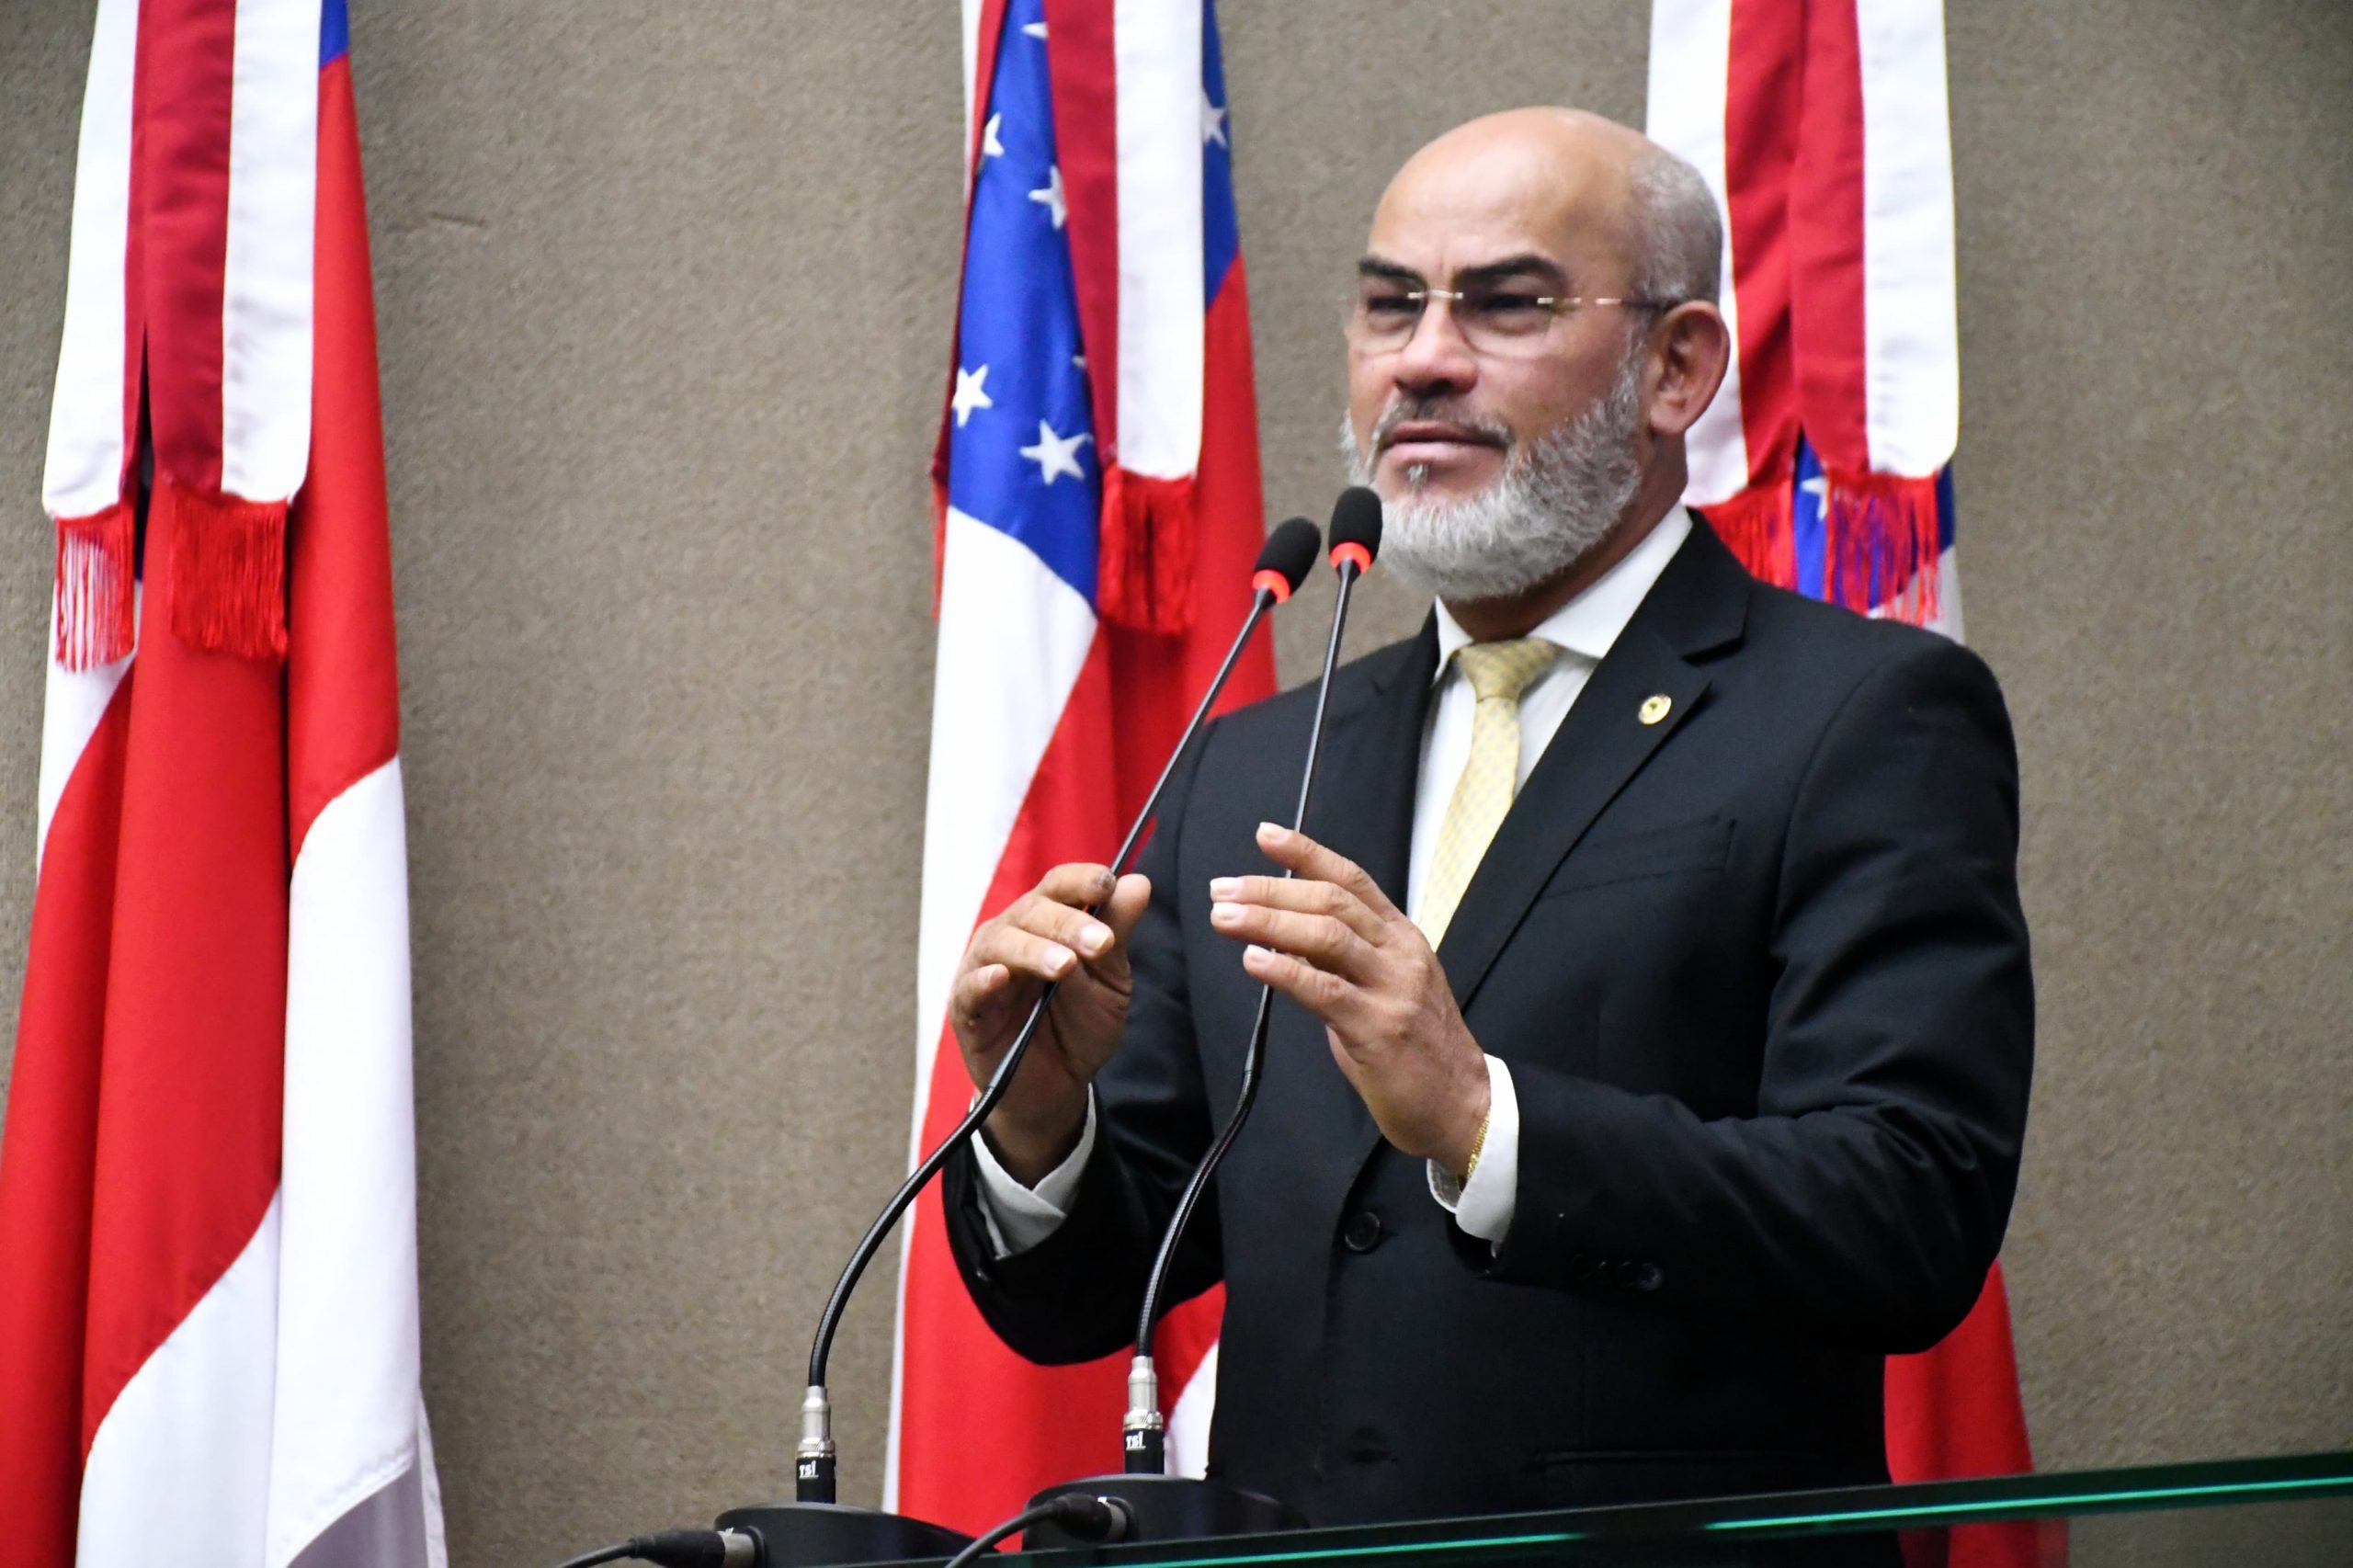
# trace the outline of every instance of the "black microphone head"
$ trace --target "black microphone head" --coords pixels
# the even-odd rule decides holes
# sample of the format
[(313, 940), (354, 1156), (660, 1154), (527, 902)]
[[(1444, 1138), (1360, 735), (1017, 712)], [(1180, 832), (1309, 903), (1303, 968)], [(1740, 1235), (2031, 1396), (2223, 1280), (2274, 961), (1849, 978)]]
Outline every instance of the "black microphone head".
[(1331, 558), (1336, 568), (1344, 561), (1353, 562), (1358, 571), (1368, 570), (1378, 553), (1381, 538), (1383, 515), (1381, 499), (1373, 490), (1359, 485), (1344, 491), (1334, 507), (1330, 528)]
[(1285, 601), (1305, 578), (1320, 551), (1321, 533), (1314, 524), (1305, 517), (1295, 517), (1280, 524), (1267, 539), (1253, 571), (1252, 586), (1271, 592), (1278, 603)]

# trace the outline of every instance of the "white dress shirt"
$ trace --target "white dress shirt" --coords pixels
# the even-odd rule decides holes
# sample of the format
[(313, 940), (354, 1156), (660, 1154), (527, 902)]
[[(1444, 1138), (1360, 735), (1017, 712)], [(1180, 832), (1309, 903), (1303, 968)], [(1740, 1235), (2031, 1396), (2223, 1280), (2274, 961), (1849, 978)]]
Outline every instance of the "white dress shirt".
[[(1693, 526), (1688, 513), (1677, 506), (1623, 559), (1528, 634), (1559, 645), (1563, 653), (1523, 689), (1518, 703), (1520, 744), (1517, 783), (1523, 786), (1576, 699)], [(1468, 759), (1476, 699), (1451, 655), (1472, 641), (1441, 602), (1437, 607), (1438, 665), (1416, 785), (1405, 905), (1409, 917), (1418, 919), (1428, 868), (1448, 804)], [(1491, 1054), (1485, 1059), (1492, 1099), (1484, 1140), (1471, 1178), (1460, 1185), (1435, 1160), (1427, 1164), (1431, 1193), (1465, 1233), (1499, 1244), (1510, 1226), (1516, 1201), (1520, 1119), (1508, 1066)], [(1006, 1172), (982, 1138), (973, 1142), (982, 1184), (983, 1215), (1000, 1256), (1028, 1249), (1050, 1235), (1066, 1215), (1097, 1131), (1092, 1096), (1079, 1143), (1069, 1157), (1031, 1189)]]

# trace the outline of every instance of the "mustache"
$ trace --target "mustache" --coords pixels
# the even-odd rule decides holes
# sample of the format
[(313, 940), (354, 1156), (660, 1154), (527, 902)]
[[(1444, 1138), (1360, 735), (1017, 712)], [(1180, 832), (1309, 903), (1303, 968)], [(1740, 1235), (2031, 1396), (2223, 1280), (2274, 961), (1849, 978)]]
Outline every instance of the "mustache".
[(1424, 422), (1447, 424), (1510, 450), (1518, 446), (1511, 429), (1500, 422), (1477, 416), (1454, 405), (1449, 399), (1402, 398), (1383, 412), (1371, 433), (1370, 445), (1376, 452), (1385, 448), (1398, 426), (1409, 423)]

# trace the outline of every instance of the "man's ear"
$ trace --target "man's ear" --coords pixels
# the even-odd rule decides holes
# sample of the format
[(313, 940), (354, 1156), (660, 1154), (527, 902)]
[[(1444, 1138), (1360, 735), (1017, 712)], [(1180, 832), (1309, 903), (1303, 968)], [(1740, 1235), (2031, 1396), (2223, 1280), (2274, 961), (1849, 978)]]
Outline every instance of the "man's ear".
[(1653, 435), (1663, 437), (1679, 437), (1688, 430), (1713, 399), (1728, 369), (1731, 349), (1729, 328), (1715, 304), (1694, 301), (1674, 307), (1654, 329), (1655, 380), (1649, 397), (1648, 418)]

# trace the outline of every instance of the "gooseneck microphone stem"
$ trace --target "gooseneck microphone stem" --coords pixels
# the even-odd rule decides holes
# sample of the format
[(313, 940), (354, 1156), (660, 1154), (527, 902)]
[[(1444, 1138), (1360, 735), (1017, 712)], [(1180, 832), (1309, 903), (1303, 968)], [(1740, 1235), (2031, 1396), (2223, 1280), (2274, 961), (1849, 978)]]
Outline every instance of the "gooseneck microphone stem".
[[(1152, 1347), (1164, 1287), (1179, 1244), (1202, 1196), (1250, 1115), (1256, 1098), (1274, 994), (1272, 985), (1263, 985), (1245, 1056), (1237, 1099), (1232, 1115), (1193, 1172), (1165, 1230), (1142, 1294), (1129, 1380), (1129, 1408), (1123, 1420), (1123, 1466), (1129, 1474), (1162, 1474), (1165, 1468), (1165, 1437)], [(1312, 797), (1328, 700), (1340, 650), (1352, 586), (1364, 569), (1353, 552), (1335, 551), (1337, 588), (1331, 629), (1315, 698), (1304, 766), (1291, 826), (1294, 832), (1302, 830)]]
[[(796, 1497), (802, 1502), (831, 1503), (836, 1501), (835, 1447), (832, 1437), (830, 1400), (825, 1382), (830, 1349), (853, 1291), (891, 1231), (958, 1147), (982, 1127), (1006, 1095), (1058, 990), (1058, 982), (1047, 981), (1023, 1025), (964, 1119), (919, 1164), (893, 1195), (858, 1243), (826, 1303), (812, 1346), (796, 1463)], [(1168, 782), (1229, 679), (1251, 635), (1273, 605), (1288, 595), (1262, 582), (1255, 590), (1247, 617), (1109, 865), (1115, 878), (1123, 871), (1146, 832)]]

